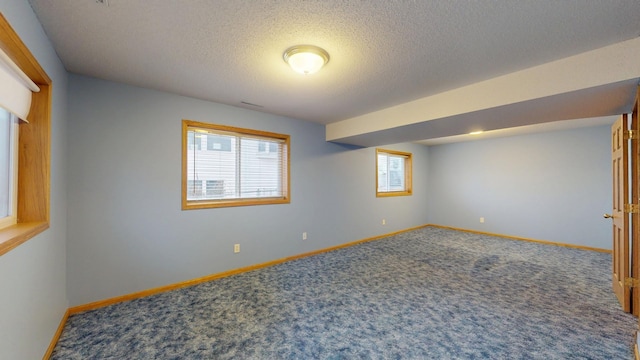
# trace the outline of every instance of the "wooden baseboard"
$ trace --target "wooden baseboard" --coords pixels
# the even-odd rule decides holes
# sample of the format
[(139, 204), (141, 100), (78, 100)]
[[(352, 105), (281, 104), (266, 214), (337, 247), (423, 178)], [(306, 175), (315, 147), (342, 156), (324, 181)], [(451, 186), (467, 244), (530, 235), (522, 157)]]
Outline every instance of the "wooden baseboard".
[(51, 356), (60, 337), (64, 329), (66, 323), (70, 314), (70, 310), (68, 309), (67, 309), (64, 314), (54, 335), (46, 352), (43, 357), (43, 360), (48, 360)]
[(607, 253), (611, 253), (610, 250), (584, 246), (560, 243), (491, 233), (434, 224), (427, 224), (419, 226), (380, 235), (351, 242), (314, 251), (245, 267), (231, 270), (185, 281), (115, 297), (72, 307), (69, 310), (70, 314), (75, 314), (96, 309), (114, 304), (148, 296), (187, 287), (214, 280), (287, 262), (323, 253), (340, 249), (375, 240), (430, 226), (440, 228), (505, 238), (507, 239), (525, 241), (549, 245), (559, 246)]
[(234, 275), (280, 264), (286, 262), (336, 250), (379, 239), (422, 228), (429, 225), (423, 225), (406, 229), (372, 237), (318, 250), (262, 263), (210, 275), (185, 281), (129, 294), (111, 298), (69, 308), (70, 315), (96, 309), (118, 303), (170, 291)]
[[(433, 224), (428, 224), (380, 235), (318, 250), (262, 263), (210, 275), (181, 282), (128, 294), (81, 305), (72, 307), (67, 310), (43, 360), (49, 358), (63, 330), (68, 317), (71, 315), (108, 306), (114, 304), (178, 289), (238, 274), (272, 266), (287, 262), (332, 251), (345, 248), (359, 244), (376, 240), (427, 227), (434, 227), (472, 233), (499, 237), (514, 240), (525, 241), (549, 245), (566, 247), (606, 253), (611, 253), (610, 250), (598, 248), (539, 240), (478, 231)], [(636, 344), (636, 360), (640, 360)]]
[(519, 237), (492, 233), (473, 230), (433, 224), (429, 224), (425, 226), (428, 226), (453, 230), (477, 234), (499, 237), (509, 239), (536, 243), (555, 246), (565, 247), (598, 252), (611, 254), (613, 252), (611, 250), (593, 247), (555, 242)]

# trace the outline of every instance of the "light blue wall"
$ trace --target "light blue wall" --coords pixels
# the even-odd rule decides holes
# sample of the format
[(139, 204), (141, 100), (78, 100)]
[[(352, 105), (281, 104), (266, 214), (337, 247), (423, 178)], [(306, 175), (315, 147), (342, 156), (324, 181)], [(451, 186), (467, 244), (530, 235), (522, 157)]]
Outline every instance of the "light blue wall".
[[(610, 224), (600, 216), (611, 209), (611, 189), (608, 126), (437, 146), (429, 148), (408, 143), (384, 147), (414, 153), (414, 196), (376, 199), (374, 191), (375, 149), (360, 149), (324, 142), (324, 126), (199, 100), (73, 75), (69, 76), (69, 108), (67, 102), (68, 77), (26, 0), (10, 0), (0, 3), (0, 9), (53, 80), (51, 187), (51, 228), (0, 258), (0, 359), (37, 359), (44, 353), (68, 305), (77, 305), (284, 257), (429, 223), (545, 240), (605, 248), (610, 248)], [(291, 134), (292, 204), (184, 211), (180, 211), (180, 122), (182, 118)], [(231, 253), (235, 242), (243, 245), (241, 254)], [(310, 239), (301, 241), (301, 232), (306, 231)], [(486, 217), (486, 223), (479, 224), (479, 216)], [(386, 227), (380, 224), (382, 217), (388, 221)]]
[(44, 354), (68, 306), (65, 275), (66, 253), (65, 247), (67, 218), (66, 213), (66, 156), (67, 74), (42, 29), (28, 2), (24, 0), (5, 0), (0, 2), (0, 10), (24, 42), (53, 81), (52, 103), (51, 166), (51, 228), (0, 257), (0, 359), (40, 359)]
[[(409, 197), (375, 198), (375, 148), (359, 149), (325, 142), (324, 126), (316, 124), (76, 75), (70, 75), (69, 178), (68, 294), (72, 305), (82, 304), (311, 251), (424, 224), (427, 220), (427, 167), (428, 147), (410, 144), (393, 145), (387, 148), (413, 152), (414, 157), (414, 195)], [(291, 134), (291, 204), (181, 211), (181, 122), (185, 119)], [(233, 243), (241, 243), (241, 253), (233, 254)], [(308, 232), (308, 240), (301, 241), (302, 232)], [(387, 219), (387, 226), (381, 226), (382, 217)]]
[[(612, 205), (611, 195), (610, 130), (607, 125), (580, 129), (450, 144), (429, 147), (429, 223), (528, 238), (608, 249), (611, 249), (611, 222), (602, 218), (603, 213), (611, 211)], [(485, 218), (484, 225), (479, 222), (480, 216)]]

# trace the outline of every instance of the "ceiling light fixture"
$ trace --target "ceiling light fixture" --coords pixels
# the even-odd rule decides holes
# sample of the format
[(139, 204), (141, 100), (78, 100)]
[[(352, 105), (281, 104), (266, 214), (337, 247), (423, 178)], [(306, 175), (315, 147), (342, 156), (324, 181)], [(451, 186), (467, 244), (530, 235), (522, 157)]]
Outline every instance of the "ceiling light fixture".
[(330, 58), (328, 53), (323, 49), (319, 47), (311, 45), (298, 45), (288, 48), (283, 55), (284, 60), (296, 72), (306, 75), (312, 74), (318, 71), (327, 63), (328, 63)]
[(481, 131), (475, 131), (468, 133), (471, 135), (478, 135), (484, 132), (480, 130)]

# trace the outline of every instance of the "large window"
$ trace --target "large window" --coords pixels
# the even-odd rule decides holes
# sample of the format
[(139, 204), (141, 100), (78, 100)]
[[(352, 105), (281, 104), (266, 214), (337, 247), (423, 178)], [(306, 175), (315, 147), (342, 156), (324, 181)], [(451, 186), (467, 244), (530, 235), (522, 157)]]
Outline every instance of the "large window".
[(412, 157), (411, 153), (390, 150), (376, 149), (376, 195), (380, 197), (383, 196), (403, 196), (412, 194)]
[[(289, 136), (275, 133), (183, 120), (183, 140), (182, 209), (188, 209), (267, 204), (289, 203)], [(202, 141), (206, 142), (206, 146), (202, 146)], [(271, 156), (263, 156), (266, 152)]]

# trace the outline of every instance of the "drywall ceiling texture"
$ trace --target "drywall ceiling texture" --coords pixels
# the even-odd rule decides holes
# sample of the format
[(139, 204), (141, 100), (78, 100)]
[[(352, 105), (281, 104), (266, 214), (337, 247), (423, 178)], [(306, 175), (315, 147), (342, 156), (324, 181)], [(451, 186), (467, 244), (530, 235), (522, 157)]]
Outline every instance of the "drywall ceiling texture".
[[(256, 110), (326, 124), (365, 116), (364, 123), (375, 122), (378, 111), (477, 83), (638, 37), (637, 20), (640, 14), (640, 0), (541, 1), (537, 0), (423, 1), (401, 2), (377, 1), (189, 1), (106, 0), (101, 3), (91, 0), (30, 1), (67, 69), (71, 72), (243, 107), (242, 101), (260, 105)], [(302, 76), (290, 70), (282, 59), (283, 51), (293, 45), (308, 43), (321, 46), (332, 55), (325, 69), (313, 76)], [(413, 140), (406, 136), (416, 131), (402, 131), (403, 139), (394, 138), (385, 131), (374, 136), (372, 141), (358, 141), (350, 132), (335, 134), (335, 130), (328, 129), (327, 139), (364, 145)], [(401, 126), (408, 121), (401, 110), (383, 118), (384, 130)], [(456, 125), (445, 136), (458, 135), (474, 123), (456, 117)], [(357, 127), (356, 135), (378, 131), (354, 121), (347, 128)], [(501, 127), (516, 126), (506, 117)], [(505, 90), (516, 93), (529, 84)]]

